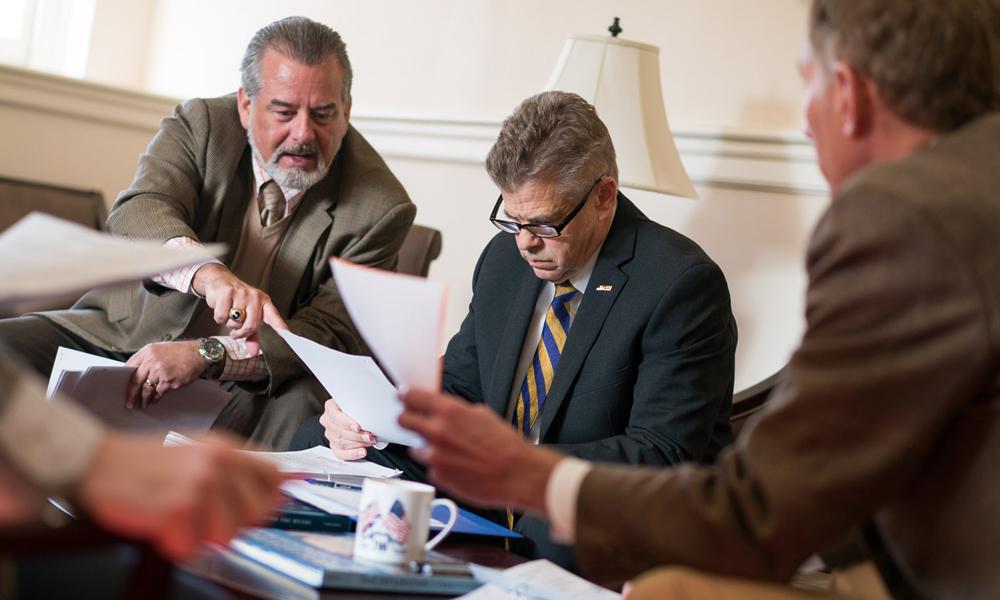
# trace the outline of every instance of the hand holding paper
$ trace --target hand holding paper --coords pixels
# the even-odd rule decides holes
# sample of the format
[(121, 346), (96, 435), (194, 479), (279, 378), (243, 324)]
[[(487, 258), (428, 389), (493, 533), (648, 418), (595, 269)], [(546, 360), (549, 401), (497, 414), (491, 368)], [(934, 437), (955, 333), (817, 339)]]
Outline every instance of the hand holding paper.
[(330, 262), (342, 299), (359, 332), (394, 382), (399, 387), (439, 390), (441, 385), (441, 367), (438, 359), (441, 354), (445, 305), (445, 288), (441, 284), (424, 278), (373, 269), (334, 258)]
[[(400, 427), (396, 421), (402, 410), (397, 387), (439, 390), (441, 377), (440, 348), (443, 335), (444, 286), (427, 279), (363, 267), (337, 259), (331, 259), (331, 267), (343, 301), (360, 333), (395, 383), (389, 382), (372, 358), (347, 355), (286, 331), (278, 332), (319, 380), (344, 413), (378, 438), (377, 449), (388, 442), (420, 447), (424, 443), (419, 436)], [(323, 423), (329, 432), (331, 424)], [(355, 444), (362, 449), (367, 444)]]
[(370, 357), (349, 355), (326, 347), (288, 331), (277, 331), (346, 413), (356, 420), (367, 430), (375, 434), (381, 442), (391, 442), (410, 446), (422, 445), (422, 438), (400, 427), (396, 421), (402, 410), (397, 391)]

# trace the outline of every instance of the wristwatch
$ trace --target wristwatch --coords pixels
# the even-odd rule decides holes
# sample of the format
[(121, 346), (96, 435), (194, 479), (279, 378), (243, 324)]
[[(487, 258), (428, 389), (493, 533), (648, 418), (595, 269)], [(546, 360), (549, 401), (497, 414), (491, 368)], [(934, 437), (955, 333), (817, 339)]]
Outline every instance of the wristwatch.
[(206, 361), (206, 369), (202, 376), (211, 379), (218, 379), (222, 374), (226, 359), (226, 353), (224, 345), (216, 338), (202, 338), (199, 341), (198, 354)]

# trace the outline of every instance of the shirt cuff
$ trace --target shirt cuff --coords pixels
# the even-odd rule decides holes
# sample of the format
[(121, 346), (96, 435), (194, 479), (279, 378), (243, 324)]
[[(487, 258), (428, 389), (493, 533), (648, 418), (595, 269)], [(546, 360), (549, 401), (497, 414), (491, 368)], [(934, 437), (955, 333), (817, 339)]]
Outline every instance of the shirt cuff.
[[(219, 260), (209, 259), (204, 261), (155, 275), (151, 279), (156, 283), (183, 293), (193, 293), (198, 296), (191, 288), (194, 276), (201, 267), (207, 264), (223, 264)], [(162, 244), (166, 247), (174, 248), (201, 247), (201, 243), (189, 237), (176, 237), (168, 240)]]
[(550, 524), (550, 536), (554, 541), (564, 544), (572, 544), (575, 538), (575, 529), (578, 497), (580, 488), (584, 479), (593, 467), (591, 463), (576, 458), (568, 457), (563, 459), (557, 464), (548, 481), (546, 488), (545, 500), (548, 517)]
[(49, 402), (45, 397), (45, 388), (33, 377), (20, 376), (8, 390), (10, 394), (0, 415), (0, 454), (30, 482), (48, 494), (65, 494), (87, 473), (105, 433), (104, 429), (94, 417), (68, 400), (58, 397)]
[(260, 381), (268, 377), (269, 373), (262, 353), (252, 355), (247, 348), (245, 340), (233, 338), (229, 336), (213, 336), (222, 343), (226, 350), (227, 358), (219, 379), (227, 381)]

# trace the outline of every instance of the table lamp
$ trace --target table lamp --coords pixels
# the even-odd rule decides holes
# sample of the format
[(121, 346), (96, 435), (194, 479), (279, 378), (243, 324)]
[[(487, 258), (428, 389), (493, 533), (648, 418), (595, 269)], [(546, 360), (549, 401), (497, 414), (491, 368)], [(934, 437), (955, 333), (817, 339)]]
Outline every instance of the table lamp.
[(619, 179), (622, 186), (697, 199), (697, 194), (682, 164), (669, 128), (661, 91), (658, 47), (620, 38), (619, 18), (615, 17), (614, 22), (608, 29), (612, 36), (572, 35), (567, 39), (556, 67), (545, 89), (574, 92), (594, 105), (598, 114), (609, 130), (615, 147), (619, 169)]

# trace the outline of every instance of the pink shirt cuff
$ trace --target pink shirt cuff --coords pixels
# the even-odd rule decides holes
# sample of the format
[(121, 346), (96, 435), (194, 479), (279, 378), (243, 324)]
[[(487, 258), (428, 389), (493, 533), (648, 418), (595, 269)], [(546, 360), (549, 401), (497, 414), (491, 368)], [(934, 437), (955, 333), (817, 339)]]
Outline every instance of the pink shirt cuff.
[[(155, 275), (151, 279), (156, 283), (186, 294), (192, 292), (191, 284), (196, 273), (202, 266), (213, 263), (223, 264), (214, 258), (204, 261)], [(163, 246), (177, 248), (202, 246), (202, 244), (196, 240), (186, 237), (176, 237), (165, 241)]]
[(265, 379), (269, 373), (263, 355), (259, 352), (255, 356), (249, 352), (244, 339), (238, 339), (227, 336), (213, 336), (222, 343), (226, 350), (227, 359), (219, 379), (226, 381), (259, 381)]
[(572, 544), (575, 538), (575, 529), (578, 497), (580, 488), (585, 477), (594, 466), (590, 463), (576, 458), (568, 457), (560, 461), (552, 473), (547, 484), (545, 497), (551, 537), (554, 541), (565, 544)]

